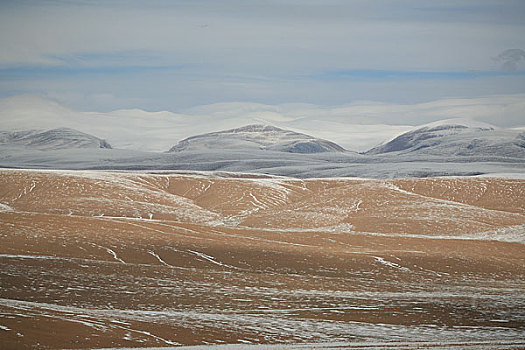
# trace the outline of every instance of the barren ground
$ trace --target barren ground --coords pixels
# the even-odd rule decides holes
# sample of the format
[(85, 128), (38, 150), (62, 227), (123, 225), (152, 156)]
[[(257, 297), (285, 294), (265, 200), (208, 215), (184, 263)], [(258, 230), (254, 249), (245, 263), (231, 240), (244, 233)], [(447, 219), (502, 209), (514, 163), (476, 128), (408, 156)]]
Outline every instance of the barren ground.
[(443, 342), (460, 347), (525, 348), (525, 180), (491, 178), (438, 178), (393, 180), (327, 179), (302, 180), (260, 176), (234, 176), (226, 174), (159, 174), (1, 170), (0, 181), (0, 348), (84, 348), (227, 344), (267, 344), (338, 343), (376, 346), (437, 348)]

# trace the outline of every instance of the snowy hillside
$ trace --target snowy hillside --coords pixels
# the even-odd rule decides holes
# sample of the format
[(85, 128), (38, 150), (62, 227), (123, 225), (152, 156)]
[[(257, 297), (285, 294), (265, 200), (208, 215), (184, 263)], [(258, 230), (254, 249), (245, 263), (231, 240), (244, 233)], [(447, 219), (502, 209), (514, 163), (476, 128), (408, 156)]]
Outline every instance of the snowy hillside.
[(18, 147), (41, 150), (58, 150), (65, 149), (88, 148), (104, 148), (109, 149), (112, 147), (104, 140), (96, 137), (73, 129), (65, 128), (59, 128), (45, 131), (39, 130), (11, 131), (0, 131), (0, 147)]
[(374, 148), (367, 152), (368, 155), (387, 154), (392, 157), (403, 155), (429, 155), (447, 157), (461, 156), (480, 157), (500, 157), (525, 158), (525, 133), (515, 130), (501, 130), (488, 124), (473, 121), (452, 119), (428, 124), (405, 133), (388, 142)]
[(249, 149), (294, 153), (312, 153), (335, 152), (345, 152), (344, 148), (330, 141), (320, 139), (307, 135), (267, 125), (255, 124), (239, 128), (194, 136), (183, 140), (178, 144), (170, 149), (170, 152), (195, 151), (208, 149), (219, 150), (251, 150)]

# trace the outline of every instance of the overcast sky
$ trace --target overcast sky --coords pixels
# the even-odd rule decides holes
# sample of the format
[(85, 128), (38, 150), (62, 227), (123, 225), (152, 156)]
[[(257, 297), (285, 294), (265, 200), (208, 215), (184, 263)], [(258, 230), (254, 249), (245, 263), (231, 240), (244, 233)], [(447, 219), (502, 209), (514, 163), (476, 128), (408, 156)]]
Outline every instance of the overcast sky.
[(242, 101), (269, 104), (308, 103), (324, 106), (337, 106), (364, 100), (400, 104), (410, 104), (452, 98), (469, 98), (525, 93), (525, 0), (415, 1), (279, 0), (91, 1), (18, 1), (0, 1), (0, 98), (23, 94), (37, 94), (80, 110), (103, 111), (125, 108), (178, 111), (190, 107), (220, 102)]

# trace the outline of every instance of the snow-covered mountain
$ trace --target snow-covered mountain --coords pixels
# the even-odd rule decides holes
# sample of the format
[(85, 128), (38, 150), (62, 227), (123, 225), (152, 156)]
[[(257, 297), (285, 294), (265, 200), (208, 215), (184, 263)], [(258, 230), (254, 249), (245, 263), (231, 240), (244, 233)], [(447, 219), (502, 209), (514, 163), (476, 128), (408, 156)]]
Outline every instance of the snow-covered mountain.
[(461, 119), (450, 119), (428, 124), (414, 129), (368, 151), (366, 155), (387, 155), (391, 157), (400, 156), (422, 156), (427, 155), (445, 157), (491, 157), (514, 158), (525, 158), (525, 133), (515, 130), (507, 130), (499, 129), (489, 124)]
[(345, 149), (333, 142), (308, 135), (278, 128), (273, 126), (258, 124), (253, 124), (238, 128), (189, 137), (181, 141), (175, 146), (170, 149), (170, 152), (197, 151), (209, 149), (216, 150), (255, 150), (272, 151), (294, 153), (306, 153), (345, 152)]
[(105, 148), (109, 149), (112, 147), (104, 140), (96, 137), (70, 128), (58, 128), (56, 129), (46, 130), (4, 131), (0, 131), (0, 146), (5, 147), (20, 147), (28, 149), (47, 150), (78, 149), (79, 148)]
[[(168, 112), (149, 112), (138, 110), (125, 110), (101, 113), (97, 112), (77, 112), (45, 99), (29, 97), (0, 98), (0, 137), (0, 167), (66, 169), (164, 170), (250, 172), (298, 177), (319, 177), (350, 176), (378, 178), (492, 174), (525, 175), (525, 134), (523, 129), (500, 129), (484, 123), (458, 119), (441, 121), (416, 127), (375, 124), (366, 118), (359, 125), (353, 116), (378, 108), (377, 113), (386, 112), (386, 106), (349, 107), (336, 110), (321, 109), (308, 106), (275, 106), (238, 104), (234, 105), (212, 106), (179, 114)], [(357, 149), (362, 152), (384, 139), (389, 140), (365, 153), (346, 151)], [(435, 115), (457, 115), (461, 113), (438, 112), (429, 106)], [(398, 113), (407, 111), (399, 107)], [(115, 148), (110, 150), (108, 142)]]

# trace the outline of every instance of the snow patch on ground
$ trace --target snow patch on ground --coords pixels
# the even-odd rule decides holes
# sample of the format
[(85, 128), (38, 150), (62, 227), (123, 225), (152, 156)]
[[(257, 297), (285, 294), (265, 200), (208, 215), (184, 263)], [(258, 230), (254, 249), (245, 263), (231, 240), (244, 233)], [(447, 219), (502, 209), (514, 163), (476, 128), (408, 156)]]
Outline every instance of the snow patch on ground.
[[(321, 342), (345, 342), (349, 346), (353, 345), (346, 340), (355, 338), (370, 339), (365, 344), (380, 344), (392, 339), (396, 339), (401, 342), (408, 342), (416, 344), (420, 342), (437, 342), (443, 339), (460, 342), (502, 342), (506, 341), (511, 342), (522, 339), (523, 332), (519, 329), (510, 329), (499, 327), (457, 327), (445, 328), (434, 325), (419, 325), (373, 324), (358, 322), (337, 322), (313, 319), (299, 319), (283, 317), (280, 313), (249, 310), (245, 313), (162, 310), (161, 311), (123, 309), (102, 309), (82, 308), (46, 303), (42, 303), (8, 299), (0, 299), (0, 305), (26, 312), (30, 310), (36, 315), (41, 314), (52, 315), (58, 313), (57, 317), (65, 317), (73, 321), (77, 320), (91, 323), (101, 319), (114, 319), (143, 322), (171, 322), (188, 326), (203, 325), (212, 325), (222, 327), (226, 329), (250, 329), (257, 332), (288, 336), (293, 337), (288, 344), (295, 347), (297, 343), (309, 344), (315, 339)], [(163, 338), (159, 339), (167, 344), (172, 340)], [(149, 332), (145, 335), (149, 335), (157, 339), (155, 335)], [(259, 349), (265, 349), (266, 345), (260, 345)]]
[(386, 266), (398, 269), (409, 272), (411, 270), (398, 264), (393, 262), (388, 261), (380, 257), (374, 256), (374, 259), (380, 263)]
[(461, 237), (466, 238), (480, 240), (490, 240), (494, 241), (515, 242), (525, 244), (525, 225), (516, 225), (512, 226), (504, 227), (493, 230), (467, 235)]
[(154, 257), (163, 265), (168, 266), (172, 266), (168, 264), (163, 260), (163, 258), (162, 260), (158, 254), (151, 250), (149, 250), (148, 253)]
[(14, 211), (14, 209), (8, 205), (3, 203), (0, 203), (0, 212), (10, 212)]
[(238, 269), (236, 267), (226, 264), (222, 263), (218, 261), (213, 257), (205, 254), (204, 253), (191, 250), (187, 250), (188, 252), (193, 254), (199, 257), (216, 265), (229, 268), (236, 269)]

